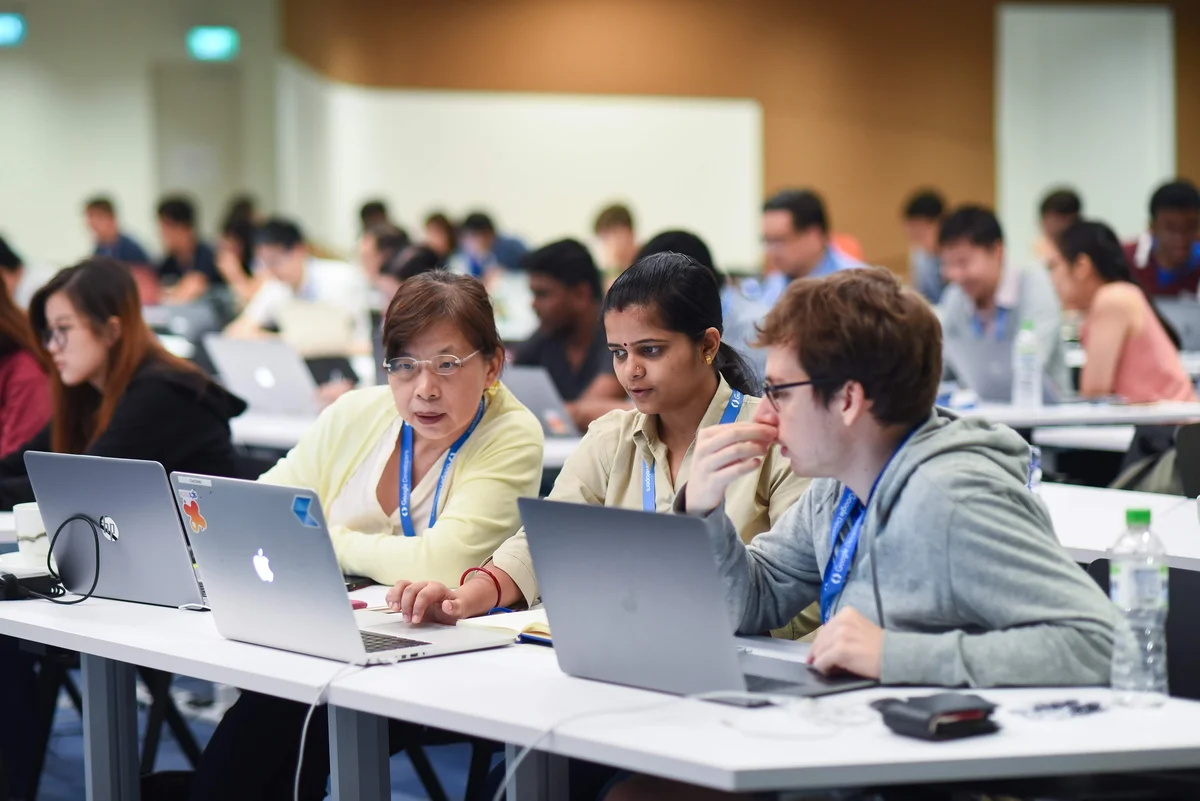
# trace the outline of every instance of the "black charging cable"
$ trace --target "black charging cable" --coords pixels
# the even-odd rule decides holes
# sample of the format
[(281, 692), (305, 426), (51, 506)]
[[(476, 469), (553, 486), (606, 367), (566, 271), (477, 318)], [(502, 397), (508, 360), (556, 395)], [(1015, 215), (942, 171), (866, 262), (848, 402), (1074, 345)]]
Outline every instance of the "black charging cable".
[(85, 514), (77, 514), (69, 517), (58, 527), (50, 541), (46, 564), (47, 570), (53, 578), (62, 584), (61, 576), (55, 571), (51, 561), (54, 551), (54, 546), (61, 533), (70, 522), (77, 521), (83, 521), (88, 524), (93, 534), (95, 551), (95, 568), (93, 580), (88, 590), (83, 594), (69, 600), (60, 600), (67, 592), (60, 586), (55, 594), (47, 595), (23, 589), (23, 593), (28, 596), (45, 600), (62, 605), (74, 605), (90, 599), (97, 588), (100, 571), (100, 536), (98, 524)]

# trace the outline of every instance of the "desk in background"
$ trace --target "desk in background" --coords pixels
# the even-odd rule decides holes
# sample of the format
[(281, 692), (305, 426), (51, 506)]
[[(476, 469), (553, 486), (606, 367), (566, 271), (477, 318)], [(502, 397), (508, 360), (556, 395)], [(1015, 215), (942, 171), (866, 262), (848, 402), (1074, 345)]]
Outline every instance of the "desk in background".
[(1016, 407), (1009, 404), (984, 404), (957, 412), (963, 417), (982, 417), (994, 423), (1004, 424), (1017, 429), (1027, 429), (1063, 426), (1138, 425), (1179, 425), (1200, 421), (1200, 403), (1169, 402), (1131, 405), (1080, 402), (1049, 405), (1038, 407)]

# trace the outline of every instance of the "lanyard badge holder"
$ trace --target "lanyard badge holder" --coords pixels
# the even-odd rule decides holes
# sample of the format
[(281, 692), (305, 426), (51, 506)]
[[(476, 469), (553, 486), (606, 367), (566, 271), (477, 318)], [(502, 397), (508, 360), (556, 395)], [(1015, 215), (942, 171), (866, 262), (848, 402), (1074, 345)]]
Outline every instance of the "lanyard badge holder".
[[(412, 488), (413, 441), (412, 427), (406, 422), (402, 424), (401, 435), (400, 473), (399, 484), (399, 509), (402, 529), (405, 537), (415, 537), (416, 533), (411, 520), (410, 507), (410, 500)], [(438, 502), (447, 474), (458, 452), (479, 424), (485, 411), (485, 402), (481, 399), (477, 412), (471, 424), (461, 437), (452, 444), (447, 453), (434, 493), (429, 522), (430, 529), (436, 524)]]

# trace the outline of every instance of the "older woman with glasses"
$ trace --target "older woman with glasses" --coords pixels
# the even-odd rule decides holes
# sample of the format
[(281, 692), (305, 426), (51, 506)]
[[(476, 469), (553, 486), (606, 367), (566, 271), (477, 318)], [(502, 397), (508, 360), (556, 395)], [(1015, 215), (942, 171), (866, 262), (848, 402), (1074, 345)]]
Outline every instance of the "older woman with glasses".
[[(349, 392), (325, 410), (295, 448), (259, 481), (311, 489), (320, 497), (342, 572), (391, 584), (403, 576), (426, 575), (456, 586), (464, 572), (480, 564), (519, 528), (518, 497), (536, 495), (541, 480), (543, 439), (541, 423), (498, 381), (504, 357), (488, 296), (479, 280), (438, 270), (405, 280), (391, 302), (382, 328), (389, 385)], [(291, 799), (307, 705), (245, 691), (226, 714), (209, 743), (191, 789), (191, 799)], [(329, 768), (327, 726), (324, 713), (309, 718), (298, 799), (323, 799)], [(393, 752), (413, 744), (454, 740), (452, 735), (394, 721), (390, 727)]]

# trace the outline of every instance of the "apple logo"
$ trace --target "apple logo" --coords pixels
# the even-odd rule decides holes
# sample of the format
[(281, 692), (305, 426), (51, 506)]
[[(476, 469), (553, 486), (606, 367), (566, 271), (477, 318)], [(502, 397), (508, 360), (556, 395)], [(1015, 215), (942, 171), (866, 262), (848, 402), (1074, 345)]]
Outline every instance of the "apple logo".
[(257, 553), (252, 559), (253, 565), (256, 572), (261, 580), (268, 583), (273, 582), (274, 576), (269, 564), (269, 558), (264, 555), (263, 550), (260, 548)]
[(270, 389), (274, 388), (276, 384), (276, 380), (272, 372), (267, 367), (261, 366), (255, 370), (254, 375), (255, 380), (263, 389)]
[(631, 614), (636, 614), (638, 609), (637, 600), (632, 592), (627, 592), (621, 595), (619, 603), (622, 610)]

